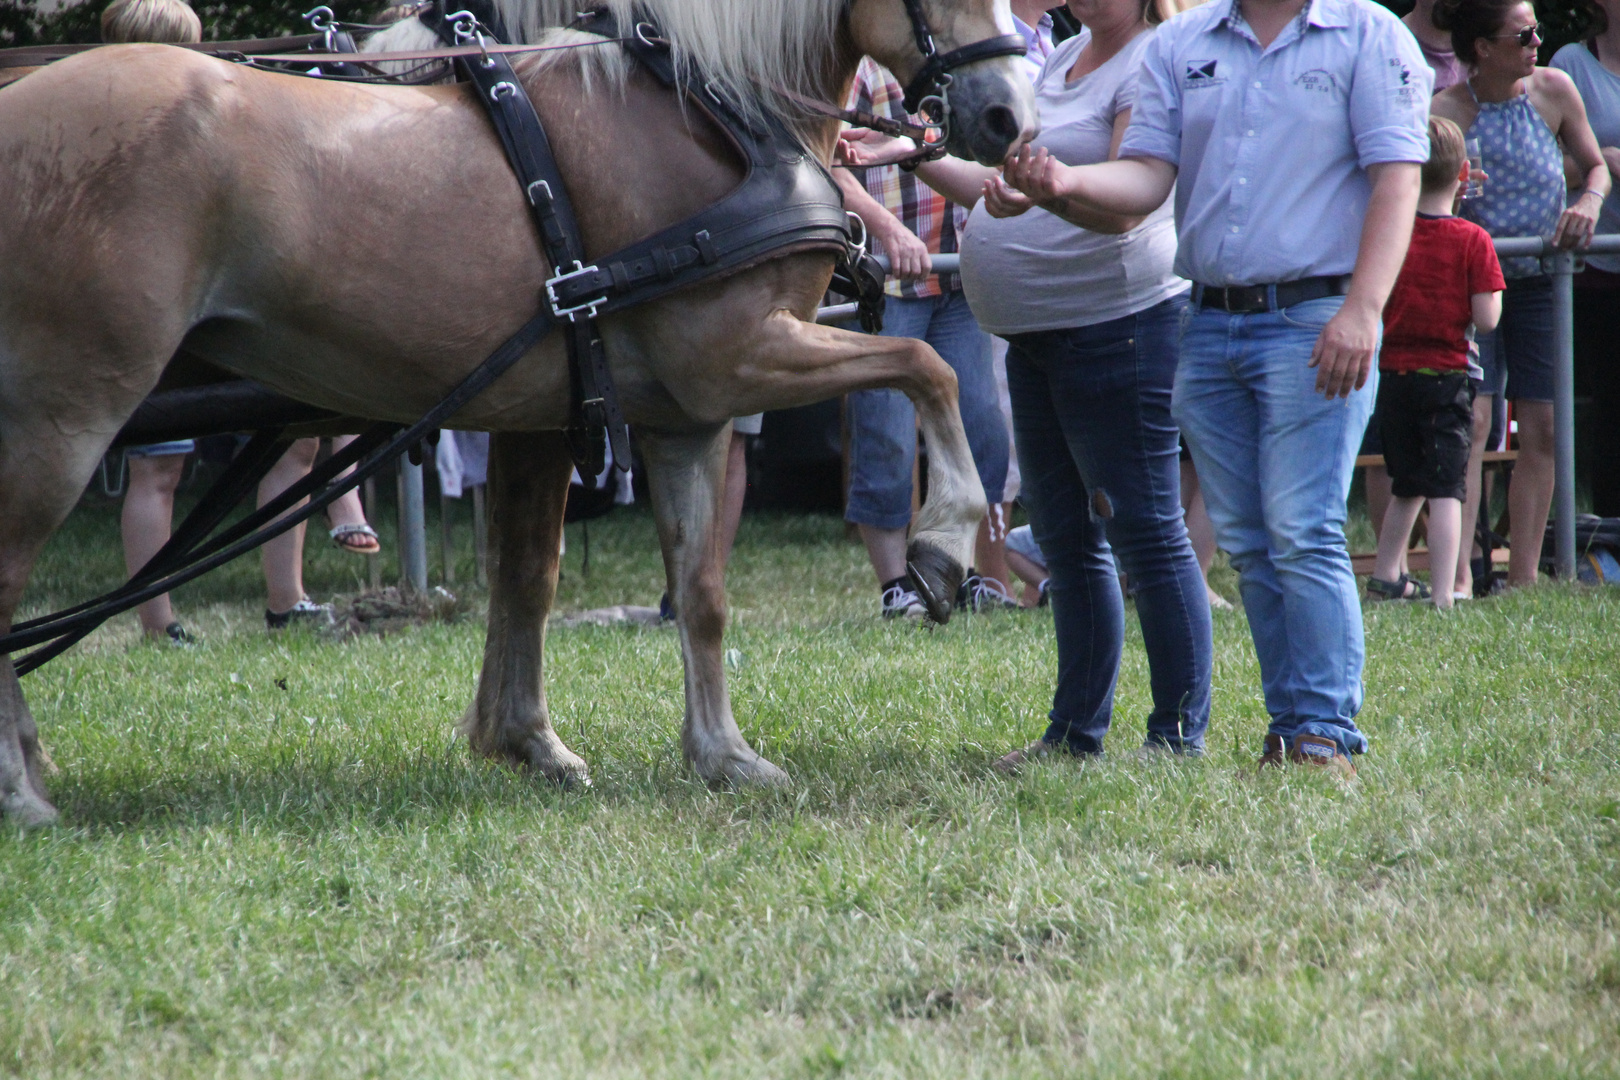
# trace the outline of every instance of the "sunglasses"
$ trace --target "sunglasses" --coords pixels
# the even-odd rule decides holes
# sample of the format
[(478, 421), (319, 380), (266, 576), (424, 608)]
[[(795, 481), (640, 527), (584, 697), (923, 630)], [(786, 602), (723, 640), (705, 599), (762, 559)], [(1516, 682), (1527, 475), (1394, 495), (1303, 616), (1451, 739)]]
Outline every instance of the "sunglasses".
[(1539, 22), (1524, 28), (1513, 34), (1501, 35), (1491, 35), (1491, 40), (1514, 39), (1521, 48), (1528, 48), (1535, 42), (1543, 40), (1543, 26)]

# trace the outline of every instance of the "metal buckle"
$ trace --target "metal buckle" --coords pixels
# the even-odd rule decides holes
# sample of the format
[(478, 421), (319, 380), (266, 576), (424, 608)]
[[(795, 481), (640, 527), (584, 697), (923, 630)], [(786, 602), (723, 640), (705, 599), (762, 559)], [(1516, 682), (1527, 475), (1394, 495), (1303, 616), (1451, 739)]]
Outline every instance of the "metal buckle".
[(543, 190), (546, 202), (549, 203), (553, 201), (553, 195), (548, 182), (542, 179), (534, 181), (527, 186), (526, 193), (531, 206), (539, 206), (536, 196), (536, 189)]
[[(864, 220), (856, 213), (852, 211), (846, 211), (851, 239), (848, 243), (854, 255), (852, 261), (857, 261), (867, 253), (868, 235)], [(858, 235), (859, 239), (853, 239)]]
[(560, 283), (592, 273), (598, 272), (599, 268), (595, 265), (585, 266), (575, 259), (572, 270), (554, 275), (545, 281), (545, 292), (553, 314), (558, 318), (565, 318), (571, 322), (579, 321), (578, 313), (583, 312), (586, 319), (594, 318), (599, 308), (607, 302), (608, 298), (606, 294), (569, 307), (560, 307), (561, 301), (555, 287)]

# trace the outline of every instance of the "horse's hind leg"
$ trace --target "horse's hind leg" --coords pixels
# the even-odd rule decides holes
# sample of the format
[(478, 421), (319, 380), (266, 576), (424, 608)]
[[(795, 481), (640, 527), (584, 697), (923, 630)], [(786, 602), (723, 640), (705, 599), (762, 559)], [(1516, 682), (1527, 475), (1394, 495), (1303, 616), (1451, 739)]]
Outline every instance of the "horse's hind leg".
[(685, 677), (685, 717), (682, 738), (684, 756), (705, 780), (772, 784), (786, 782), (787, 775), (752, 749), (743, 738), (733, 718), (722, 663), (721, 647), (726, 615), (723, 573), (717, 542), (730, 429), (727, 425), (694, 433), (677, 434), (638, 429), (666, 570), (669, 591), (681, 640)]
[[(9, 631), (31, 570), (44, 544), (71, 510), (107, 440), (90, 434), (63, 435), (78, 426), (43, 423), (37, 414), (23, 420), (16, 409), (0, 409), (0, 546), (0, 633)], [(36, 726), (9, 656), (0, 657), (0, 816), (27, 827), (51, 823), (58, 814), (47, 798), (42, 776), (48, 761), (40, 744)]]
[(543, 687), (542, 662), (545, 622), (555, 596), (565, 504), (572, 464), (564, 435), (557, 432), (499, 433), (492, 436), (490, 452), (491, 546), (494, 553), (485, 655), (476, 696), (461, 724), (473, 749), (480, 754), (537, 771), (559, 783), (589, 782), (585, 762), (566, 747), (552, 728)]

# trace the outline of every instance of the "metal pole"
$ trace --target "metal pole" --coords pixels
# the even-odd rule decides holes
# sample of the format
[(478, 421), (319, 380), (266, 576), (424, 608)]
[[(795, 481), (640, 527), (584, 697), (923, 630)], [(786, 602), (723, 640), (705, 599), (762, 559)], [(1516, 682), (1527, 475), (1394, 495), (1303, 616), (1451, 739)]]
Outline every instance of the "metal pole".
[(488, 546), (487, 523), (485, 503), (485, 485), (481, 484), (472, 486), (475, 562), (475, 578), (480, 588), (488, 588)]
[(1575, 256), (1569, 252), (1558, 252), (1542, 258), (1543, 269), (1552, 275), (1554, 302), (1553, 336), (1554, 387), (1555, 486), (1553, 504), (1555, 523), (1555, 573), (1560, 581), (1568, 583), (1576, 580), (1575, 524), (1576, 508), (1573, 351), (1573, 275), (1575, 271)]
[[(368, 522), (375, 526), (378, 520), (377, 509), (375, 477), (368, 477), (363, 483), (364, 511)], [(381, 553), (366, 556), (370, 588), (373, 592), (380, 591), (382, 586)]]
[(402, 584), (406, 590), (419, 595), (425, 594), (427, 587), (427, 569), (424, 496), (422, 466), (402, 457), (400, 461), (400, 537)]
[(450, 499), (441, 489), (439, 494), (441, 551), (444, 583), (448, 587), (455, 585), (455, 554), (451, 509), (454, 500)]

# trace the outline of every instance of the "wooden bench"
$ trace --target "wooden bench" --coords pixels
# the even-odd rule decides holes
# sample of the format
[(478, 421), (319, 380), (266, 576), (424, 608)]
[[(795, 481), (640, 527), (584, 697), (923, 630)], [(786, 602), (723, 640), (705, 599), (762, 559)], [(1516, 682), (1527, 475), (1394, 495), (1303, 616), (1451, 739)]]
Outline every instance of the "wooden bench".
[[(1520, 453), (1516, 450), (1486, 451), (1481, 459), (1485, 467), (1497, 467), (1514, 462)], [(1426, 546), (1411, 546), (1407, 554), (1408, 569), (1412, 571), (1428, 571), (1428, 551)], [(1376, 552), (1351, 553), (1354, 572), (1359, 575), (1369, 575), (1373, 572), (1376, 560)], [(1384, 466), (1385, 460), (1382, 455), (1358, 455), (1354, 467)], [(1506, 565), (1509, 560), (1509, 548), (1496, 548), (1491, 553), (1492, 565)], [(1414, 528), (1414, 536), (1419, 531)]]

